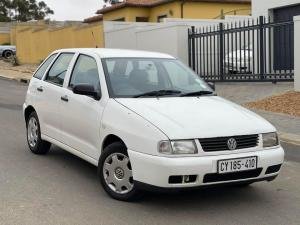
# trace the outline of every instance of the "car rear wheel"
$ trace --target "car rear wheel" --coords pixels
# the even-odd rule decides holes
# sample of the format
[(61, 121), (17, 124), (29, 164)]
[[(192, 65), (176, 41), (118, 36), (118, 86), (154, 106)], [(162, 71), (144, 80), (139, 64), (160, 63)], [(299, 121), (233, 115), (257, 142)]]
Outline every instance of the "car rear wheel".
[(98, 168), (98, 172), (100, 179), (102, 185), (106, 192), (113, 198), (119, 200), (126, 201), (130, 201), (138, 199), (141, 195), (140, 189), (139, 191), (134, 184), (131, 165), (129, 157), (127, 153), (126, 147), (121, 143), (112, 143), (105, 148), (100, 158)]
[(40, 125), (39, 122), (36, 112), (32, 112), (27, 119), (26, 123), (27, 131), (27, 141), (29, 148), (33, 154), (46, 154), (49, 152), (51, 145), (50, 143), (41, 139)]

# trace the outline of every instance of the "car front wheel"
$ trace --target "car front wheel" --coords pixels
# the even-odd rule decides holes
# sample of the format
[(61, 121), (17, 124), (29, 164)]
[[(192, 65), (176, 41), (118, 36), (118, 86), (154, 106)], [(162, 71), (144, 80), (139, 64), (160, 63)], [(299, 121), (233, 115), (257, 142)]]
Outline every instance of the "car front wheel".
[(100, 158), (98, 168), (98, 172), (100, 179), (102, 185), (106, 192), (113, 198), (119, 200), (126, 201), (130, 201), (135, 200), (141, 196), (141, 192), (135, 186), (133, 180), (132, 170), (130, 160), (125, 146), (121, 143), (113, 143), (106, 147), (103, 152)]

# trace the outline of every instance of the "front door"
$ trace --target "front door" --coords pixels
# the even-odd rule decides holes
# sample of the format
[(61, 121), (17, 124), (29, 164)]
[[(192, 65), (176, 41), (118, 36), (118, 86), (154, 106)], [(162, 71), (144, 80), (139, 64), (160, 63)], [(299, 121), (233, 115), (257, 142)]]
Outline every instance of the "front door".
[(62, 107), (62, 119), (63, 123), (62, 128), (65, 144), (96, 160), (97, 153), (100, 151), (100, 127), (101, 119), (104, 107), (101, 99), (96, 101), (93, 97), (74, 94), (72, 90), (75, 85), (82, 84), (88, 84), (93, 85), (95, 89), (101, 92), (98, 66), (95, 58), (85, 55), (79, 55), (73, 69), (69, 82), (65, 91), (65, 96), (67, 100)]

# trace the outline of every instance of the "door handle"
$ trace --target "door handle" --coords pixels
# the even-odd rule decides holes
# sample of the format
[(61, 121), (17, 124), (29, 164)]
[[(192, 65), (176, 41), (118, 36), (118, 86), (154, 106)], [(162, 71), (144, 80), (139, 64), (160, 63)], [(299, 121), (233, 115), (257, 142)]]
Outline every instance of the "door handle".
[(66, 95), (64, 96), (62, 96), (61, 99), (63, 101), (68, 102), (68, 96)]
[(37, 91), (42, 92), (43, 92), (43, 87), (41, 86), (37, 88)]

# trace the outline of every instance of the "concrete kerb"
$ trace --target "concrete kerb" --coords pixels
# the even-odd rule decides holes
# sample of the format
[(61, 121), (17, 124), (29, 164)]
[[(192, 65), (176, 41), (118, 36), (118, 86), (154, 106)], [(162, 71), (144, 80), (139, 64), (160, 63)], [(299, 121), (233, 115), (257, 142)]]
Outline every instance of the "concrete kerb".
[(293, 134), (287, 133), (279, 132), (279, 137), (282, 142), (284, 142), (300, 146), (300, 135)]
[(0, 75), (0, 79), (9, 80), (16, 81), (22, 83), (28, 84), (30, 81), (30, 79), (28, 78), (15, 78), (9, 77), (2, 75)]

